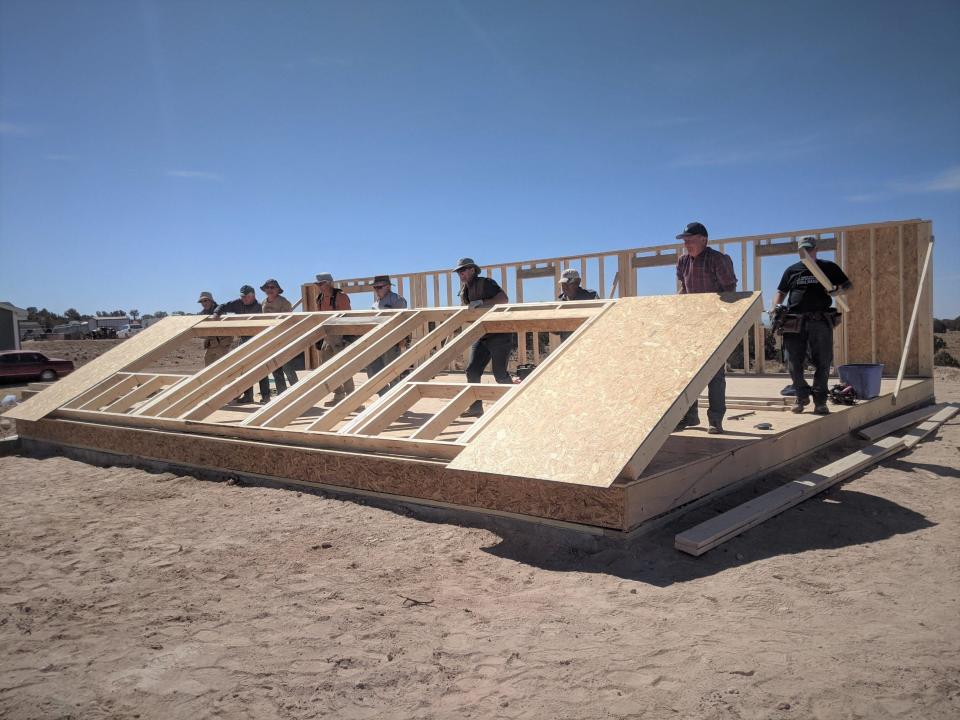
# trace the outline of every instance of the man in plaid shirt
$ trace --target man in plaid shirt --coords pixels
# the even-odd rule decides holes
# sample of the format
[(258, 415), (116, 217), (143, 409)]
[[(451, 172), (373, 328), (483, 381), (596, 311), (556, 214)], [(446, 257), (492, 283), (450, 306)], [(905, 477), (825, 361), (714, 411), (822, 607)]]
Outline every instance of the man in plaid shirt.
[[(715, 293), (736, 291), (737, 281), (731, 258), (727, 255), (708, 247), (708, 231), (700, 222), (691, 222), (676, 238), (684, 241), (685, 253), (678, 260), (676, 273), (680, 285), (679, 294), (700, 293)], [(726, 410), (725, 401), (725, 366), (710, 380), (708, 387), (709, 407), (707, 413), (709, 434), (722, 434), (722, 420)], [(699, 425), (698, 405), (695, 401), (676, 428), (677, 432), (687, 427)]]

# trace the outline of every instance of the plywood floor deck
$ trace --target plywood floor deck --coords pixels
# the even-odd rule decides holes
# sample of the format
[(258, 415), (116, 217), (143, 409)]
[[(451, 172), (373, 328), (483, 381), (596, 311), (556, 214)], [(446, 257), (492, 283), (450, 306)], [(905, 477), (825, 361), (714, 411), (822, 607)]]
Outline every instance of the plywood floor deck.
[[(707, 435), (706, 408), (699, 408), (702, 425), (673, 433), (655, 456), (640, 479), (670, 471), (706, 458), (721, 457), (747, 445), (774, 438), (794, 429), (824, 420), (822, 416), (812, 415), (812, 403), (802, 415), (787, 411), (755, 409), (753, 414), (734, 420), (729, 419), (752, 411), (747, 409), (728, 409), (724, 423), (724, 435)], [(781, 399), (780, 391), (791, 383), (785, 375), (750, 376), (727, 375), (727, 405), (736, 403), (736, 399)], [(891, 378), (883, 378), (879, 398), (891, 397), (896, 380)], [(831, 405), (831, 413), (849, 413), (855, 406)], [(904, 379), (903, 388), (909, 388), (928, 380), (927, 379)], [(767, 422), (773, 427), (769, 430), (760, 430), (754, 426)], [(830, 387), (840, 380), (832, 377), (829, 382)], [(786, 398), (791, 404), (793, 398)]]

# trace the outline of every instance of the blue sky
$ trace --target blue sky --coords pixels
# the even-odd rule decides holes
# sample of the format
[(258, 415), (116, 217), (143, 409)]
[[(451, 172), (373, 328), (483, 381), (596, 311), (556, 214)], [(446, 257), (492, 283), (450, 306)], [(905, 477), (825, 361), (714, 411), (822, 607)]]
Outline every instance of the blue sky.
[[(718, 237), (917, 217), (933, 220), (936, 238), (935, 315), (960, 315), (960, 2), (459, 2), (107, 1), (0, 0), (0, 298), (24, 307), (193, 311), (199, 289), (229, 300), (242, 285), (277, 277), (290, 296), (319, 270), (342, 276), (435, 269), (468, 254), (484, 263), (666, 243), (688, 220), (699, 219)], [(673, 276), (668, 268), (642, 276), (649, 292), (672, 292)]]

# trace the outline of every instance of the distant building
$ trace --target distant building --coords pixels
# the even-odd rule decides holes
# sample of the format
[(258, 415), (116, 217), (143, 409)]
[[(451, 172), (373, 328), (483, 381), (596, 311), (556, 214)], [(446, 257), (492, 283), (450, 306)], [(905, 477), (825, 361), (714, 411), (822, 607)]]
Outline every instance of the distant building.
[(5, 302), (0, 302), (0, 351), (20, 349), (20, 336), (19, 325), (20, 321), (26, 321), (28, 315), (27, 311)]

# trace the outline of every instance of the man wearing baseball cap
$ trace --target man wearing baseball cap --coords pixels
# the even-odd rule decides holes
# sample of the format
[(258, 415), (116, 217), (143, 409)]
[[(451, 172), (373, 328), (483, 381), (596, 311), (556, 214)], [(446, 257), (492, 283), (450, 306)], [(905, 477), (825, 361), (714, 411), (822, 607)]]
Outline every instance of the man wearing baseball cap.
[[(771, 315), (775, 315), (782, 306), (784, 319), (781, 329), (786, 360), (796, 394), (792, 412), (800, 414), (813, 396), (814, 414), (823, 415), (829, 414), (827, 403), (829, 373), (833, 358), (833, 328), (839, 323), (840, 315), (832, 306), (832, 296), (853, 286), (837, 263), (817, 259), (817, 239), (811, 235), (798, 242), (798, 253), (805, 251), (835, 286), (829, 293), (801, 260), (786, 269), (778, 286)], [(808, 384), (803, 373), (808, 356), (814, 365), (813, 385)]]
[[(375, 275), (373, 282), (374, 299), (371, 309), (378, 310), (392, 309), (397, 310), (407, 309), (408, 305), (407, 300), (392, 289), (393, 285), (389, 275)], [(390, 348), (382, 355), (371, 362), (366, 369), (368, 378), (372, 378), (401, 354), (401, 346), (399, 343)], [(378, 394), (383, 396), (400, 381), (399, 377), (390, 383), (379, 389)]]
[[(683, 241), (685, 252), (678, 259), (676, 270), (680, 294), (733, 292), (737, 287), (737, 279), (733, 267), (732, 259), (727, 255), (708, 247), (708, 230), (699, 222), (690, 222), (676, 238)], [(723, 433), (722, 422), (726, 409), (725, 400), (725, 366), (721, 367), (708, 384), (708, 434)], [(677, 427), (677, 431), (700, 424), (698, 405), (695, 400)]]
[[(211, 336), (204, 338), (203, 343), (204, 351), (204, 366), (208, 366), (228, 353), (231, 349), (233, 337), (227, 336)], [(199, 296), (198, 303), (202, 305), (201, 315), (213, 315), (217, 305), (212, 294), (208, 291), (202, 291)]]
[(558, 297), (559, 301), (570, 301), (593, 300), (598, 299), (598, 292), (581, 287), (581, 278), (580, 274), (576, 269), (568, 268), (561, 273), (560, 286), (561, 291)]
[[(244, 284), (240, 289), (240, 297), (231, 301), (217, 306), (213, 314), (214, 320), (225, 314), (262, 314), (262, 305), (256, 300), (255, 290), (252, 286)], [(262, 404), (268, 402), (270, 396), (269, 379), (265, 377), (259, 381), (259, 386)], [(237, 401), (250, 404), (254, 402), (252, 386), (245, 391)], [(240, 343), (243, 344), (253, 336), (240, 337)]]
[[(598, 293), (581, 287), (581, 278), (580, 273), (575, 269), (569, 268), (561, 272), (559, 300), (563, 302), (572, 301), (595, 300), (599, 298)], [(570, 330), (558, 333), (561, 343), (573, 334)]]

